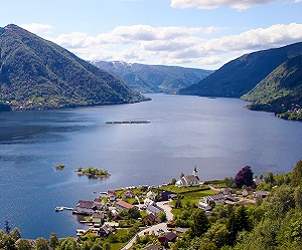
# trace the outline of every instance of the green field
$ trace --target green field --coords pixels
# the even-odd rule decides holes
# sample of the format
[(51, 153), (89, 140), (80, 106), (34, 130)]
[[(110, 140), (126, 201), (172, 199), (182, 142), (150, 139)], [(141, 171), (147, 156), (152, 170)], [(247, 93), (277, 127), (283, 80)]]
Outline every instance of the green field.
[(182, 194), (190, 192), (194, 192), (207, 190), (211, 189), (208, 186), (204, 185), (193, 186), (187, 187), (181, 187), (173, 185), (166, 185), (168, 186), (164, 186), (160, 187), (161, 192), (162, 191), (166, 191), (171, 192), (177, 194)]

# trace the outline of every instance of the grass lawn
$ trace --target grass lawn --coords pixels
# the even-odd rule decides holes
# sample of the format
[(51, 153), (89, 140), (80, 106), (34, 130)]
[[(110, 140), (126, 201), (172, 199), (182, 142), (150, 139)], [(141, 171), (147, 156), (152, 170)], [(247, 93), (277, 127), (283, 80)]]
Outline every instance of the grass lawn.
[(213, 195), (216, 193), (213, 190), (209, 189), (205, 190), (193, 192), (190, 192), (184, 193), (181, 195), (185, 197), (182, 200), (183, 203), (190, 202), (192, 204), (193, 204), (197, 205), (201, 198), (207, 196)]
[[(209, 189), (205, 190), (199, 191), (194, 191), (183, 193), (181, 193), (181, 197), (182, 195), (183, 197), (181, 201), (183, 207), (187, 205), (185, 204), (195, 205), (197, 206), (201, 198), (207, 196), (214, 195), (216, 194), (213, 190)], [(177, 209), (173, 208), (172, 212), (176, 218), (183, 210), (187, 208), (179, 208)], [(173, 201), (173, 204), (175, 204), (175, 201)]]
[(127, 243), (110, 243), (110, 250), (119, 250), (123, 248), (126, 244)]
[(188, 187), (180, 187), (173, 185), (166, 185), (168, 186), (164, 186), (160, 187), (160, 190), (164, 191), (168, 191), (177, 194), (183, 194), (189, 192), (193, 192), (207, 190), (209, 189), (209, 187), (205, 185), (194, 186)]
[[(125, 195), (124, 195), (127, 190), (116, 190), (116, 194), (119, 199), (122, 199), (127, 202), (131, 204), (137, 204), (138, 201), (137, 200), (135, 197), (131, 198), (125, 198)], [(145, 191), (144, 191), (140, 188), (135, 188), (130, 190), (135, 196), (140, 197), (140, 196), (145, 194), (147, 192)], [(141, 198), (140, 201), (141, 202), (142, 202)]]
[(213, 180), (209, 181), (206, 181), (205, 184), (215, 186), (213, 187), (220, 188), (225, 188), (227, 187), (226, 182), (225, 180)]

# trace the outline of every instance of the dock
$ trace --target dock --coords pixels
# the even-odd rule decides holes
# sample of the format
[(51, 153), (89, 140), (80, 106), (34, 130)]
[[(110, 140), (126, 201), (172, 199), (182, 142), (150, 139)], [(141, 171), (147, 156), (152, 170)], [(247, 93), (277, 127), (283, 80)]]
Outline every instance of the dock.
[(66, 207), (61, 206), (63, 207), (56, 207), (55, 210), (57, 212), (61, 212), (65, 210), (72, 211), (74, 210), (74, 208)]

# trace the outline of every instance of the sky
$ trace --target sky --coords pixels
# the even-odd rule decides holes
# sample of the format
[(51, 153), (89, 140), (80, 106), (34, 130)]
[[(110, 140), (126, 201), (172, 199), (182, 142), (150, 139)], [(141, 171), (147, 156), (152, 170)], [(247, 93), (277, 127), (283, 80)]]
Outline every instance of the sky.
[(109, 61), (117, 60), (135, 63), (174, 65), (210, 69), (217, 69), (225, 63), (244, 54), (259, 50), (278, 47), (297, 42), (302, 41), (302, 0), (42, 0), (29, 0), (23, 1), (12, 0), (1, 2), (1, 9), (0, 28), (12, 22), (44, 38), (55, 42), (84, 59), (92, 61), (103, 60)]

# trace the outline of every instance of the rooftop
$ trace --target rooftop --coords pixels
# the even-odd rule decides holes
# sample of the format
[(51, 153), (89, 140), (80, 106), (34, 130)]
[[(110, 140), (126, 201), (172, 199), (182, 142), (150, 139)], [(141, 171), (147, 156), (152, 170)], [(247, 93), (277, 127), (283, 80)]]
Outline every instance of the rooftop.
[(122, 200), (118, 200), (116, 204), (116, 205), (126, 209), (130, 209), (134, 207), (134, 206)]

